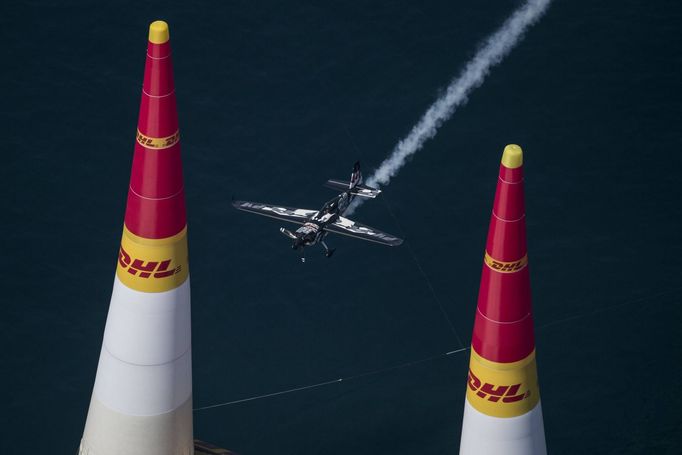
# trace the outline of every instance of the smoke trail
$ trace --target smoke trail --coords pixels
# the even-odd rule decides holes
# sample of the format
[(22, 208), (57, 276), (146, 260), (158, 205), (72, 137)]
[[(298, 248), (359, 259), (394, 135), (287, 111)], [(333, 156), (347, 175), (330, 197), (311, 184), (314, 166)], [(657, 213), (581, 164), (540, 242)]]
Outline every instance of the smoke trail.
[[(515, 11), (496, 32), (487, 38), (478, 52), (466, 65), (461, 73), (449, 84), (444, 95), (434, 102), (406, 137), (398, 143), (390, 154), (366, 181), (368, 185), (376, 187), (388, 184), (406, 162), (407, 158), (421, 149), (425, 141), (435, 136), (439, 127), (452, 116), (458, 107), (466, 103), (469, 93), (481, 85), (493, 66), (497, 65), (523, 37), (526, 30), (541, 18), (552, 0), (528, 0), (525, 4)], [(346, 213), (351, 214), (364, 202), (364, 198), (356, 198)]]

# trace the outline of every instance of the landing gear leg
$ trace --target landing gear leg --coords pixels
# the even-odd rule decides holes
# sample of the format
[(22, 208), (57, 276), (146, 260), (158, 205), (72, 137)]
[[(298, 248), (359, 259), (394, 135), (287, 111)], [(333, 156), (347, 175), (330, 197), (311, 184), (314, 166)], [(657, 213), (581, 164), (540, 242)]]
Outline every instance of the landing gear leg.
[(319, 243), (321, 243), (325, 250), (325, 256), (328, 258), (330, 258), (333, 254), (335, 251), (335, 249), (330, 249), (324, 241), (323, 240)]

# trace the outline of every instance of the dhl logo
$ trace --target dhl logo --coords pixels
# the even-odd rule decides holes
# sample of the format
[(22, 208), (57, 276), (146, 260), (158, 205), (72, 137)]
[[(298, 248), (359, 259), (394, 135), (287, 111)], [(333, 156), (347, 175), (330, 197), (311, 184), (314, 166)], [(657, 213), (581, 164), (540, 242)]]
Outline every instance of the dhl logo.
[(124, 227), (118, 256), (117, 271), (117, 276), (125, 286), (132, 289), (145, 292), (164, 292), (178, 287), (188, 278), (189, 270), (186, 235), (186, 228), (174, 236), (162, 239), (147, 239), (135, 236)]
[(486, 399), (491, 402), (500, 402), (500, 398), (503, 403), (514, 403), (528, 398), (531, 394), (529, 390), (524, 393), (519, 393), (522, 384), (506, 385), (497, 386), (489, 383), (484, 383), (469, 369), (468, 386), (472, 392), (475, 392), (477, 396), (483, 399)]
[(492, 258), (486, 251), (484, 258), (484, 262), (492, 269), (499, 272), (504, 273), (512, 273), (522, 269), (526, 266), (528, 262), (527, 255), (517, 261), (509, 262), (499, 261)]
[(179, 130), (172, 135), (167, 137), (161, 138), (155, 138), (147, 136), (137, 130), (136, 139), (138, 143), (144, 147), (148, 148), (157, 149), (163, 149), (168, 148), (176, 144), (179, 140)]
[(123, 269), (127, 269), (128, 273), (134, 276), (138, 276), (141, 278), (149, 278), (153, 275), (154, 278), (166, 278), (175, 275), (181, 271), (181, 266), (169, 270), (169, 267), (172, 261), (171, 259), (160, 261), (144, 261), (140, 259), (132, 259), (130, 255), (121, 247), (119, 253), (119, 263)]

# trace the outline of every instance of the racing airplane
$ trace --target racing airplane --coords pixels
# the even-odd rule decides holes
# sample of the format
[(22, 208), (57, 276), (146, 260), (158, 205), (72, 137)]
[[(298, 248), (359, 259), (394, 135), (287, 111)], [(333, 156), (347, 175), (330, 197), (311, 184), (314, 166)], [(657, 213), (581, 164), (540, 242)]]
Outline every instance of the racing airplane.
[(403, 243), (401, 239), (343, 217), (344, 214), (355, 197), (374, 198), (382, 191), (362, 184), (362, 176), (359, 162), (355, 162), (350, 181), (346, 181), (330, 179), (324, 185), (329, 188), (342, 191), (339, 195), (330, 200), (319, 210), (315, 210), (296, 208), (245, 201), (233, 200), (232, 204), (237, 209), (302, 225), (293, 232), (283, 227), (279, 229), (281, 233), (293, 240), (292, 246), (294, 250), (301, 250), (301, 260), (305, 262), (303, 251), (304, 247), (319, 244), (323, 245), (325, 257), (331, 257), (335, 250), (328, 247), (325, 241), (326, 236), (330, 232), (390, 246), (397, 246)]

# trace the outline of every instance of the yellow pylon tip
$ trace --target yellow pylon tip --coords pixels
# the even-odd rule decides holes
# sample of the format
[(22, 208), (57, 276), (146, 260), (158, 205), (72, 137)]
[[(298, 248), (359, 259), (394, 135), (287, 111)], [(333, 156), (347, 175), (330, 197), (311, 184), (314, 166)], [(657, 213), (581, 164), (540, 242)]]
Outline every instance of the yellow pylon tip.
[(513, 169), (517, 168), (522, 166), (523, 162), (523, 153), (521, 147), (515, 144), (510, 144), (505, 147), (502, 157), (501, 162), (506, 168)]
[(168, 24), (164, 21), (159, 20), (151, 23), (149, 29), (149, 42), (156, 44), (162, 44), (169, 41), (169, 29)]

